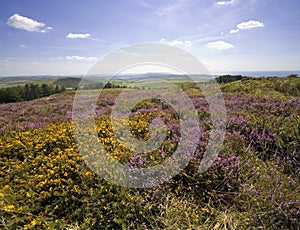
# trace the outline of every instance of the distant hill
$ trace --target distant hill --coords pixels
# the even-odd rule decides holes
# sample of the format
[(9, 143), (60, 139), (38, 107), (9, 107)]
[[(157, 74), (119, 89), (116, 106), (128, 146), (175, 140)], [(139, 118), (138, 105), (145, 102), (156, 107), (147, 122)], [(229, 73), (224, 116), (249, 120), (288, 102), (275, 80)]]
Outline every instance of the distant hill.
[(77, 88), (79, 86), (81, 79), (82, 78), (72, 77), (65, 77), (67, 78), (62, 78), (58, 79), (52, 83), (55, 85), (62, 86), (68, 88)]

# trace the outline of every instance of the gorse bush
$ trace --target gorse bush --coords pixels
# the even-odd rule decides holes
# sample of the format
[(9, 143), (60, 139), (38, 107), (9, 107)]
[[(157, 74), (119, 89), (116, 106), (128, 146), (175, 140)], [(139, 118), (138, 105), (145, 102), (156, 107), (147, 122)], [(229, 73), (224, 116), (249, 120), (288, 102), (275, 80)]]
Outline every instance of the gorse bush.
[(226, 92), (247, 94), (262, 95), (280, 97), (288, 96), (299, 97), (300, 95), (300, 77), (294, 76), (295, 77), (279, 78), (274, 77), (270, 78), (252, 78), (246, 79), (246, 78), (241, 81), (235, 81), (228, 84), (222, 84), (221, 89)]

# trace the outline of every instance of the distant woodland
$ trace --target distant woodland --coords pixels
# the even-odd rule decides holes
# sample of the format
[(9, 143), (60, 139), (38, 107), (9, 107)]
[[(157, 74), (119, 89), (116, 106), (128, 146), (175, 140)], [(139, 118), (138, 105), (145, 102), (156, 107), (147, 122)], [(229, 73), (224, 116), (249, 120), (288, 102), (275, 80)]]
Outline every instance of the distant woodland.
[(17, 86), (4, 88), (0, 88), (0, 103), (16, 102), (27, 101), (36, 99), (65, 91), (65, 87), (63, 86), (55, 86), (51, 84), (26, 84), (23, 86)]

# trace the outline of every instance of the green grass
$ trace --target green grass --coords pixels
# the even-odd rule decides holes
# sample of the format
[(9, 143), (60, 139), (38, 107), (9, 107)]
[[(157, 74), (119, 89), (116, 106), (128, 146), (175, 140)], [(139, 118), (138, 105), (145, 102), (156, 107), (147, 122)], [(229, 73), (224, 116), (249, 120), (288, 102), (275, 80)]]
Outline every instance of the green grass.
[(244, 80), (237, 81), (229, 83), (220, 83), (220, 87), (222, 91), (232, 93), (240, 93), (247, 94), (260, 95), (276, 97), (283, 97), (287, 96), (300, 97), (300, 77), (281, 78), (277, 78), (255, 78)]

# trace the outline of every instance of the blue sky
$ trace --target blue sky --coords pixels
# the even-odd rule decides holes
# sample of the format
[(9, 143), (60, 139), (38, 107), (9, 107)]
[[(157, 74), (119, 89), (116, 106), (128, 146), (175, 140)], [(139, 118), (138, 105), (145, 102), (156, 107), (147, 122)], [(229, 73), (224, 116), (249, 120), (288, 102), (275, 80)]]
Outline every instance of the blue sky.
[(84, 74), (103, 56), (119, 48), (138, 43), (149, 42), (159, 42), (180, 47), (188, 51), (200, 60), (211, 72), (254, 71), (300, 70), (300, 0), (207, 0), (203, 1), (175, 0), (171, 1), (129, 0), (113, 0), (109, 1), (99, 0), (80, 1), (76, 0), (29, 0), (25, 1), (17, 0), (2, 0), (0, 6), (0, 76), (9, 75), (55, 75)]

